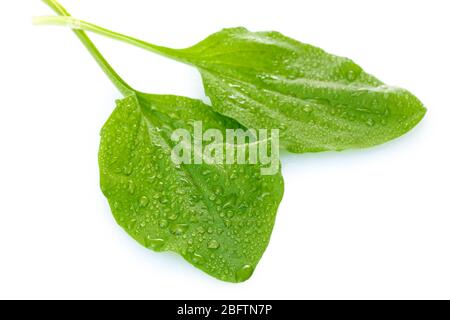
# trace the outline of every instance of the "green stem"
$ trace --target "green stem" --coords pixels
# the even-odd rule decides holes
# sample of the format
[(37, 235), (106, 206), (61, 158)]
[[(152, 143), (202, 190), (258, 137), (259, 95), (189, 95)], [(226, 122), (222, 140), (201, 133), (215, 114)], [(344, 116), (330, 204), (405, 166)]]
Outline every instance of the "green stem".
[(49, 16), (47, 17), (37, 17), (33, 20), (35, 24), (42, 25), (47, 25), (66, 26), (76, 30), (82, 30), (91, 32), (130, 44), (172, 59), (189, 64), (189, 61), (183, 58), (179, 50), (169, 48), (152, 44), (139, 39), (116, 32), (107, 29), (91, 23), (73, 18), (69, 17), (57, 17)]
[(58, 14), (64, 16), (70, 16), (70, 15), (66, 9), (60, 4), (55, 0), (42, 0), (42, 1), (55, 11)]
[[(105, 73), (121, 93), (125, 95), (128, 95), (135, 90), (125, 82), (117, 73), (107, 61), (100, 52), (84, 31), (80, 30), (74, 30), (74, 32), (90, 53)], [(72, 19), (66, 9), (55, 0), (41, 0), (45, 3), (50, 7), (58, 14), (65, 17), (59, 17), (65, 19)], [(34, 23), (39, 24), (39, 19), (33, 19)]]

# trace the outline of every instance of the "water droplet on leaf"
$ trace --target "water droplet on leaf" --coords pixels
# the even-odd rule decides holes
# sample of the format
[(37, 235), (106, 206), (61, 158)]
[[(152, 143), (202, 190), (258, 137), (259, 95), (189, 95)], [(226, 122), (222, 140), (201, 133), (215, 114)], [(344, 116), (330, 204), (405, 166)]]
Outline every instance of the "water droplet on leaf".
[(369, 118), (366, 122), (367, 125), (371, 127), (374, 126), (375, 122), (372, 118)]
[(128, 192), (129, 190), (130, 194), (134, 194), (135, 190), (135, 185), (133, 181), (131, 179), (128, 183)]
[(152, 238), (147, 238), (145, 241), (145, 246), (154, 250), (157, 251), (161, 250), (165, 243), (165, 240), (163, 239), (158, 238), (154, 239)]
[(172, 225), (170, 229), (170, 232), (175, 235), (181, 235), (185, 233), (188, 228), (188, 225), (186, 224), (174, 224), (176, 225)]
[(243, 266), (236, 272), (236, 279), (239, 283), (240, 282), (247, 280), (252, 274), (254, 270), (252, 266), (247, 264)]
[(305, 105), (307, 106), (304, 106), (303, 110), (305, 113), (309, 113), (312, 112), (313, 109), (312, 108), (310, 105)]
[(161, 228), (165, 228), (169, 225), (168, 224), (167, 220), (164, 220), (164, 219), (159, 222), (159, 227)]
[(144, 208), (145, 207), (148, 205), (149, 201), (148, 197), (144, 196), (142, 196), (139, 203), (140, 207)]
[(197, 253), (194, 253), (192, 256), (192, 261), (194, 264), (201, 265), (204, 263), (204, 260), (203, 256)]
[(208, 244), (208, 248), (211, 249), (215, 249), (219, 248), (220, 244), (215, 240), (211, 240)]

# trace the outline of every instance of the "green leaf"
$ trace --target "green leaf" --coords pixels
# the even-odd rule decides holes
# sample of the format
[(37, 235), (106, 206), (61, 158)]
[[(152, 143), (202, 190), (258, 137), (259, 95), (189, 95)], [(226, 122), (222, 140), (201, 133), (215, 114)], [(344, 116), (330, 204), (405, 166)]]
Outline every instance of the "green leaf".
[(283, 195), (283, 182), (280, 174), (263, 176), (260, 172), (260, 165), (250, 165), (182, 164), (178, 166), (172, 162), (170, 155), (175, 143), (169, 137), (174, 130), (184, 128), (193, 134), (193, 121), (202, 121), (203, 125), (215, 129), (239, 128), (238, 124), (215, 113), (200, 101), (180, 97), (137, 94), (118, 101), (116, 109), (103, 128), (99, 158), (102, 190), (108, 199), (117, 222), (135, 239), (143, 245), (156, 251), (173, 251), (183, 256), (187, 261), (209, 274), (224, 281), (237, 282), (244, 281), (249, 277), (267, 247), (274, 223), (277, 209)]
[[(184, 129), (195, 137), (193, 125), (200, 120), (204, 129), (216, 129), (225, 135), (227, 129), (244, 129), (239, 123), (217, 113), (200, 101), (187, 98), (167, 95), (152, 95), (138, 92), (125, 83), (108, 63), (83, 31), (75, 30), (76, 34), (119, 90), (124, 94), (125, 98), (117, 101), (117, 107), (102, 129), (99, 159), (101, 187), (110, 204), (114, 216), (120, 226), (137, 241), (146, 247), (155, 251), (171, 251), (183, 256), (185, 260), (212, 276), (225, 281), (238, 282), (248, 280), (268, 245), (277, 210), (283, 195), (283, 180), (280, 172), (273, 175), (262, 175), (262, 164), (221, 164), (216, 162), (197, 164), (176, 164), (170, 156), (175, 144), (170, 135), (177, 129)], [(54, 0), (44, 0), (59, 14), (68, 16), (67, 11)], [(235, 146), (216, 142), (226, 153), (231, 147), (236, 154), (238, 148), (246, 148), (247, 144)]]
[(275, 32), (263, 32), (253, 33), (243, 28), (224, 30), (211, 36), (194, 47), (180, 51), (180, 56), (199, 67), (204, 82), (206, 93), (211, 99), (213, 108), (217, 111), (235, 119), (244, 125), (259, 128), (281, 128), (281, 138), (285, 146), (289, 151), (298, 153), (370, 147), (391, 140), (407, 132), (421, 120), (425, 113), (425, 109), (420, 101), (406, 90), (387, 86), (377, 79), (366, 73), (351, 60), (329, 54), (318, 48), (304, 44)]
[(206, 93), (211, 99), (213, 109), (222, 114), (235, 119), (246, 127), (257, 128), (279, 128), (282, 145), (289, 151), (299, 153), (349, 149), (369, 147), (397, 138), (412, 129), (424, 116), (426, 109), (416, 97), (404, 89), (389, 86), (363, 71), (362, 68), (349, 59), (329, 54), (319, 48), (296, 41), (277, 32), (251, 32), (244, 28), (225, 29), (212, 35), (191, 48), (176, 50), (155, 45), (105, 29), (83, 21), (49, 17), (38, 20), (39, 23), (65, 24), (77, 28), (91, 31), (138, 46), (165, 56), (196, 66), (202, 75)]

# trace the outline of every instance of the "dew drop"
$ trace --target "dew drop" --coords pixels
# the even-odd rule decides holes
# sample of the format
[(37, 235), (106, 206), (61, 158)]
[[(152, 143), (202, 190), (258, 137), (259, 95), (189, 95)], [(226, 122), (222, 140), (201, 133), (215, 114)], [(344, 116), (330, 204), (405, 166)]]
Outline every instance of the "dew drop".
[(147, 206), (149, 202), (149, 201), (148, 197), (144, 196), (143, 195), (140, 199), (139, 203), (140, 207), (144, 208), (147, 207)]
[(165, 239), (155, 238), (148, 237), (145, 241), (145, 245), (146, 247), (154, 250), (157, 251), (161, 250), (165, 243)]
[(215, 186), (217, 187), (214, 187), (214, 191), (213, 191), (215, 195), (220, 196), (223, 192), (223, 188), (219, 186)]
[(178, 216), (177, 215), (175, 212), (171, 212), (167, 218), (170, 220), (172, 220), (172, 221), (176, 220)]
[(208, 244), (208, 248), (211, 249), (215, 249), (219, 248), (220, 244), (215, 240), (211, 240)]
[(133, 170), (132, 164), (131, 163), (129, 164), (126, 166), (125, 165), (122, 171), (125, 175), (130, 176), (132, 174)]
[(266, 74), (258, 74), (257, 77), (258, 78), (261, 80), (265, 80), (269, 78), (270, 76)]
[(272, 80), (280, 80), (280, 77), (276, 75), (269, 75), (269, 78)]
[(172, 225), (170, 229), (170, 232), (175, 235), (181, 235), (185, 233), (188, 228), (188, 225), (186, 224), (174, 224), (176, 225)]
[(342, 71), (344, 72), (345, 76), (348, 81), (353, 81), (357, 79), (360, 75), (362, 71), (362, 70), (360, 67), (353, 63), (349, 61), (343, 65), (343, 67)]
[(203, 227), (201, 226), (200, 225), (197, 229), (197, 232), (201, 234), (205, 233), (205, 231)]
[(165, 228), (169, 225), (168, 224), (167, 220), (164, 219), (159, 222), (159, 227), (164, 229)]
[(204, 260), (203, 256), (197, 253), (194, 253), (192, 256), (192, 261), (194, 264), (201, 265), (204, 263)]
[(313, 109), (312, 108), (310, 105), (305, 105), (303, 109), (304, 112), (307, 113), (311, 113)]
[(347, 79), (351, 81), (357, 78), (356, 77), (354, 70), (349, 70), (346, 75)]
[(235, 275), (236, 277), (236, 281), (241, 282), (246, 280), (250, 278), (250, 277), (253, 273), (254, 270), (252, 266), (248, 264), (246, 264), (240, 268), (236, 273)]
[(179, 195), (183, 195), (187, 192), (183, 189), (179, 189), (175, 191), (177, 192), (176, 193)]
[(135, 190), (135, 185), (133, 181), (131, 179), (128, 183), (128, 190), (130, 194), (134, 194)]

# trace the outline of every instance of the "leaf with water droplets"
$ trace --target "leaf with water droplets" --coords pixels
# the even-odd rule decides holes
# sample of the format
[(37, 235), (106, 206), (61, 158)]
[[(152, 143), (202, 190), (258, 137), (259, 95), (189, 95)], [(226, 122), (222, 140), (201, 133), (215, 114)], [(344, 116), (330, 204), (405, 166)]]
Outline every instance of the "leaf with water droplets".
[[(160, 96), (137, 93), (117, 102), (117, 107), (103, 128), (99, 158), (102, 190), (110, 202), (113, 214), (119, 224), (135, 239), (146, 247), (155, 251), (172, 251), (181, 255), (190, 263), (211, 275), (224, 281), (237, 282), (248, 280), (269, 242), (278, 206), (283, 195), (283, 181), (280, 173), (270, 176), (261, 174), (261, 165), (241, 164), (175, 164), (169, 156), (176, 142), (171, 140), (170, 132), (181, 128), (193, 133), (192, 121), (202, 121), (204, 126), (221, 130), (242, 128), (237, 122), (219, 115), (199, 101), (175, 96)], [(163, 128), (171, 129), (166, 132)]]
[(211, 99), (212, 107), (217, 111), (238, 121), (245, 126), (253, 128), (280, 128), (280, 138), (282, 143), (289, 151), (301, 153), (369, 147), (391, 140), (404, 134), (416, 125), (422, 118), (426, 111), (421, 102), (413, 95), (404, 89), (388, 86), (365, 72), (351, 60), (329, 54), (319, 48), (304, 44), (275, 32), (261, 32), (253, 33), (243, 28), (224, 29), (192, 47), (169, 53), (197, 66), (202, 75), (206, 93)]

